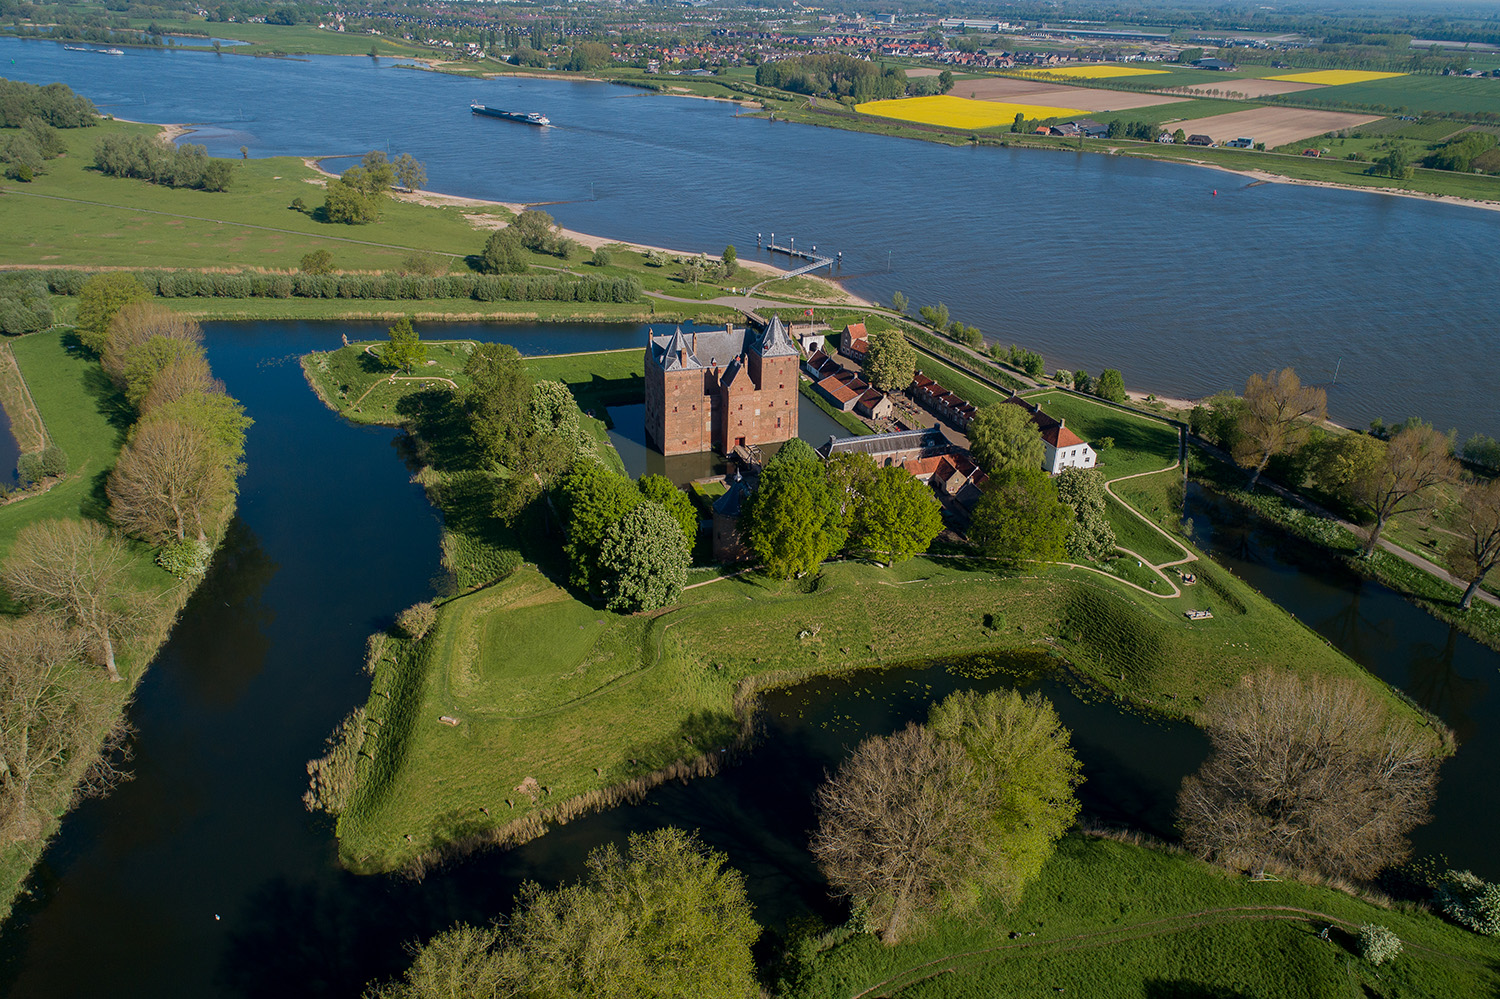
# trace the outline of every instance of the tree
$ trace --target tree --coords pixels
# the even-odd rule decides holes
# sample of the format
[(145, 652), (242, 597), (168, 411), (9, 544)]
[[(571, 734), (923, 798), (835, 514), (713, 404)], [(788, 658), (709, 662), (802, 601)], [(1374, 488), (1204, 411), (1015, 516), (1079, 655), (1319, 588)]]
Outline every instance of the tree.
[(1083, 369), (1076, 369), (1071, 373), (1072, 379), (1072, 386), (1076, 392), (1090, 393), (1093, 391), (1094, 379)]
[(1476, 592), (1490, 571), (1500, 564), (1500, 479), (1468, 485), (1460, 496), (1458, 523), (1459, 538), (1448, 551), (1448, 564), (1456, 576), (1468, 582), (1459, 607), (1464, 610), (1469, 609)]
[(463, 397), (463, 407), (469, 422), (471, 436), (487, 462), (507, 469), (518, 463), (520, 447), (529, 424), (532, 383), (523, 359), (514, 347), (506, 344), (491, 343), (478, 345), (465, 364), (464, 372), (470, 385)]
[(1045, 453), (1040, 431), (1024, 406), (1007, 403), (994, 403), (979, 410), (971, 421), (968, 430), (972, 454), (977, 463), (992, 477), (1012, 468), (1041, 468)]
[(676, 602), (686, 582), (686, 571), (690, 561), (690, 548), (679, 523), (669, 511), (647, 500), (637, 505), (607, 529), (600, 547), (598, 559), (603, 592), (608, 610), (625, 613), (654, 610)]
[(159, 372), (138, 408), (142, 417), (162, 405), (192, 394), (200, 393), (223, 393), (223, 384), (213, 377), (205, 357), (200, 354), (175, 359)]
[(1187, 137), (1185, 132), (1182, 128), (1178, 128), (1173, 133), (1174, 144), (1182, 144), (1186, 142)]
[(79, 763), (94, 754), (100, 730), (109, 727), (110, 702), (99, 695), (82, 662), (85, 651), (81, 633), (50, 613), (33, 612), (0, 627), (0, 844), (34, 838), (52, 818), (55, 807), (46, 794), (66, 791), (75, 780)]
[(216, 384), (212, 389), (187, 392), (147, 409), (143, 406), (143, 413), (137, 427), (159, 420), (176, 420), (205, 433), (217, 458), (233, 476), (240, 474), (245, 442), (245, 432), (253, 422), (245, 413), (244, 407), (235, 399), (222, 391), (222, 386)]
[(325, 190), (325, 203), (323, 208), (326, 219), (330, 222), (342, 224), (366, 224), (379, 221), (379, 207), (375, 198), (365, 193), (361, 187), (342, 178), (330, 180)]
[(935, 306), (924, 306), (919, 309), (919, 314), (923, 320), (936, 330), (940, 332), (947, 330), (950, 320), (949, 310), (945, 304), (940, 302)]
[(747, 499), (740, 523), (747, 542), (763, 562), (768, 574), (785, 579), (806, 574), (843, 547), (848, 532), (842, 525), (841, 504), (829, 484), (822, 463), (810, 446), (796, 438), (788, 441), (764, 468), (757, 488)]
[(1383, 458), (1386, 446), (1375, 437), (1362, 433), (1352, 432), (1327, 435), (1312, 448), (1308, 469), (1320, 488), (1331, 494), (1348, 499), (1350, 486), (1371, 473)]
[(1051, 561), (1062, 557), (1072, 517), (1071, 509), (1058, 499), (1056, 489), (1047, 473), (1038, 468), (1013, 467), (992, 479), (975, 508), (970, 533), (971, 538), (985, 555), (1013, 563), (1029, 560)]
[(970, 761), (963, 793), (982, 820), (975, 848), (971, 895), (964, 907), (972, 909), (981, 895), (1000, 898), (1008, 907), (1019, 905), (1025, 886), (1037, 877), (1081, 808), (1074, 792), (1083, 779), (1080, 764), (1072, 750), (1070, 733), (1062, 724), (1052, 703), (1039, 692), (1024, 696), (1014, 690), (987, 692), (961, 691), (932, 707), (928, 724), (939, 738), (960, 744)]
[(952, 899), (968, 895), (965, 882), (971, 873), (982, 820), (965, 797), (974, 784), (973, 765), (960, 743), (938, 738), (929, 728), (913, 723), (891, 736), (866, 738), (817, 793), (818, 826), (811, 841), (811, 852), (835, 893), (850, 900), (868, 928), (890, 946), (901, 942), (921, 928), (925, 917)]
[(938, 76), (938, 82), (940, 93), (945, 94), (949, 93), (953, 88), (955, 84), (955, 77), (951, 70), (943, 69)]
[(864, 490), (858, 505), (851, 536), (888, 564), (894, 564), (927, 550), (933, 540), (942, 529), (941, 507), (929, 486), (919, 481), (902, 467), (888, 466), (879, 469)]
[(352, 171), (360, 171), (351, 178), (367, 195), (376, 196), (383, 194), (392, 188), (396, 180), (395, 168), (383, 151), (373, 150), (366, 153), (358, 167), (354, 167), (344, 173), (345, 178), (350, 177)]
[(892, 327), (872, 332), (868, 335), (869, 351), (864, 367), (872, 385), (883, 392), (897, 392), (905, 389), (912, 383), (916, 370), (917, 358), (915, 350), (900, 329)]
[(894, 291), (891, 297), (891, 307), (893, 311), (899, 314), (904, 314), (908, 305), (908, 301), (905, 295), (899, 291)]
[(535, 252), (552, 254), (556, 252), (556, 225), (554, 219), (548, 213), (535, 209), (526, 209), (509, 224), (509, 230), (514, 232), (523, 247)]
[(530, 406), (532, 421), (531, 434), (524, 448), (523, 464), (549, 484), (556, 475), (567, 470), (590, 443), (580, 428), (580, 412), (571, 391), (561, 381), (543, 380), (532, 385)]
[(387, 367), (404, 371), (409, 375), (415, 367), (426, 361), (426, 347), (421, 343), (419, 335), (414, 329), (409, 317), (403, 317), (388, 330), (389, 340), (381, 352), (381, 360)]
[(109, 328), (116, 314), (127, 304), (147, 301), (151, 296), (145, 286), (132, 274), (121, 272), (110, 272), (92, 276), (84, 282), (79, 292), (77, 317), (75, 327), (78, 338), (85, 347), (96, 354), (101, 353), (107, 341)]
[(9, 556), (0, 567), (0, 581), (13, 598), (34, 606), (55, 611), (68, 623), (81, 631), (88, 653), (106, 669), (112, 681), (120, 680), (114, 653), (115, 640), (132, 629), (135, 620), (125, 588), (125, 574), (130, 559), (124, 545), (97, 522), (80, 520), (50, 520), (33, 522), (20, 529)]
[(697, 539), (699, 523), (698, 514), (686, 492), (674, 485), (670, 479), (658, 474), (643, 475), (636, 484), (645, 499), (666, 511), (677, 523), (690, 550)]
[(402, 152), (392, 164), (395, 181), (409, 192), (413, 192), (426, 186), (427, 176), (424, 165), (408, 153)]
[(868, 454), (857, 452), (843, 452), (830, 457), (825, 467), (825, 474), (835, 501), (839, 508), (838, 526), (847, 532), (853, 528), (866, 494), (878, 475), (878, 467)]
[(601, 246), (595, 249), (590, 261), (593, 266), (600, 267), (606, 267), (611, 265), (613, 258), (611, 251), (606, 247)]
[[(117, 387), (128, 392), (133, 383), (136, 393), (134, 404), (143, 398), (156, 374), (176, 357), (194, 355), (201, 357), (202, 329), (196, 321), (150, 301), (142, 301), (123, 306), (111, 321), (100, 354), (101, 366)], [(177, 341), (195, 348), (184, 353), (158, 343), (146, 356), (139, 352), (158, 337)], [(147, 358), (160, 362), (152, 367)]]
[(520, 236), (514, 232), (512, 227), (492, 233), (488, 238), (480, 258), (480, 269), (483, 274), (525, 273), (528, 267), (524, 254)]
[(1351, 496), (1372, 511), (1375, 522), (1368, 534), (1365, 550), (1366, 557), (1373, 553), (1388, 520), (1393, 516), (1428, 509), (1439, 486), (1456, 481), (1460, 468), (1451, 455), (1452, 441), (1429, 425), (1417, 424), (1398, 432), (1386, 446), (1383, 459), (1350, 485)]
[(701, 255), (684, 257), (683, 262), (682, 278), (685, 283), (690, 282), (696, 287), (705, 276), (707, 268), (706, 256)]
[(1115, 369), (1105, 369), (1100, 373), (1093, 390), (1095, 395), (1112, 402), (1124, 402), (1126, 394), (1121, 373)]
[(123, 386), (126, 399), (132, 406), (139, 407), (161, 371), (172, 364), (203, 356), (203, 348), (198, 342), (177, 336), (153, 335), (145, 342), (130, 348), (124, 355)]
[(737, 271), (737, 253), (736, 248), (732, 245), (727, 245), (724, 250), (721, 256), (721, 263), (722, 274), (725, 279), (733, 277)]
[(1306, 441), (1312, 425), (1326, 419), (1326, 393), (1323, 389), (1303, 385), (1290, 367), (1266, 375), (1252, 374), (1247, 381), (1244, 396), (1245, 409), (1239, 420), (1239, 437), (1234, 453), (1235, 460), (1243, 466), (1254, 466), (1248, 488), (1253, 492), (1263, 471), (1273, 456), (1294, 450)]
[(299, 266), (301, 271), (308, 274), (319, 275), (333, 273), (333, 258), (330, 252), (326, 250), (316, 250), (306, 254), (300, 259)]
[(157, 415), (151, 419), (136, 424), (106, 483), (111, 519), (125, 532), (157, 545), (170, 540), (183, 541), (191, 535), (207, 542), (210, 516), (235, 494), (235, 476), (208, 432), (182, 420)]
[(1178, 820), (1186, 847), (1229, 868), (1253, 871), (1312, 872), (1326, 877), (1366, 879), (1409, 854), (1408, 831), (1428, 819), (1428, 805), (1435, 786), (1438, 748), (1429, 734), (1394, 715), (1390, 705), (1353, 678), (1300, 677), (1290, 670), (1269, 670), (1250, 677), (1206, 702), (1202, 717), (1214, 750), (1195, 776), (1186, 778), (1179, 796)]
[(557, 507), (567, 538), (564, 548), (570, 567), (569, 584), (590, 594), (602, 592), (607, 573), (600, 565), (600, 554), (609, 530), (644, 500), (639, 491), (630, 480), (592, 461), (577, 462), (558, 483)]
[(1107, 515), (1107, 499), (1103, 475), (1099, 470), (1069, 467), (1062, 470), (1054, 480), (1059, 499), (1073, 510), (1073, 522), (1066, 537), (1065, 550), (1070, 558), (1099, 562), (1109, 557), (1116, 551), (1116, 537)]

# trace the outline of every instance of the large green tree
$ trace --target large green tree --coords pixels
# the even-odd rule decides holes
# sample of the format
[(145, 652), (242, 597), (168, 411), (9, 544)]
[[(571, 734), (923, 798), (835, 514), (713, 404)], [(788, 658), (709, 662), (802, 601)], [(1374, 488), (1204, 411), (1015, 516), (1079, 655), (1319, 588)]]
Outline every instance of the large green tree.
[(1439, 487), (1457, 481), (1461, 468), (1452, 456), (1453, 440), (1429, 425), (1417, 422), (1396, 433), (1386, 446), (1382, 458), (1349, 485), (1349, 493), (1354, 500), (1367, 508), (1374, 515), (1374, 523), (1368, 533), (1365, 550), (1367, 556), (1373, 553), (1390, 518), (1401, 514), (1421, 512), (1430, 508), (1438, 494)]
[(869, 455), (859, 452), (845, 452), (832, 456), (826, 464), (825, 474), (840, 510), (839, 525), (847, 531), (852, 529), (867, 491), (875, 480), (879, 467)]
[(556, 506), (563, 523), (567, 540), (564, 549), (568, 559), (570, 584), (590, 594), (601, 593), (608, 573), (600, 565), (601, 550), (611, 528), (645, 500), (630, 480), (592, 461), (579, 461), (559, 480)]
[(493, 233), (488, 238), (480, 257), (479, 269), (484, 273), (489, 274), (525, 273), (528, 267), (521, 239), (513, 226)]
[(1234, 457), (1242, 466), (1253, 468), (1249, 488), (1253, 491), (1266, 467), (1274, 456), (1294, 450), (1307, 441), (1311, 428), (1326, 419), (1326, 393), (1323, 389), (1304, 385), (1290, 367), (1266, 375), (1252, 374), (1247, 380)]
[(539, 490), (536, 481), (527, 474), (528, 444), (533, 426), (531, 407), (532, 381), (519, 352), (513, 346), (501, 344), (481, 344), (475, 348), (464, 368), (470, 384), (463, 397), (463, 407), (469, 423), (470, 434), (483, 466), (495, 481), (494, 513), (504, 520), (511, 520)]
[(965, 793), (982, 817), (967, 907), (975, 905), (982, 896), (998, 897), (1011, 907), (1019, 904), (1025, 886), (1036, 878), (1080, 810), (1075, 790), (1082, 781), (1081, 766), (1072, 749), (1070, 733), (1062, 724), (1052, 703), (1039, 692), (1024, 696), (1014, 690), (957, 692), (932, 708), (928, 724), (939, 738), (959, 743), (971, 762)]
[(695, 837), (670, 827), (631, 836), (624, 856), (611, 844), (591, 852), (583, 879), (548, 892), (534, 883), (524, 886), (508, 925), (482, 928), (460, 925), (433, 939), (419, 951), (401, 980), (370, 991), (374, 999), (627, 999), (650, 996), (701, 999), (753, 999), (760, 994), (750, 948), (759, 936), (741, 874), (726, 865), (726, 857), (703, 846)]
[(699, 523), (699, 516), (686, 492), (674, 485), (670, 479), (658, 474), (643, 475), (636, 484), (644, 498), (665, 510), (679, 526), (690, 550), (696, 540)]
[(899, 329), (893, 327), (872, 332), (868, 335), (869, 353), (864, 368), (873, 386), (885, 392), (897, 392), (906, 389), (911, 383), (915, 375), (917, 359), (915, 350), (905, 336)]
[(794, 437), (765, 466), (755, 492), (748, 498), (740, 529), (770, 575), (785, 579), (806, 574), (843, 547), (848, 532), (842, 525), (842, 504), (829, 484), (822, 462), (808, 444)]
[(994, 403), (977, 411), (967, 431), (974, 458), (987, 473), (993, 476), (1012, 468), (1041, 468), (1045, 453), (1040, 431), (1024, 407), (1009, 403)]
[[(347, 179), (347, 172), (345, 177), (330, 180), (325, 189), (324, 217), (329, 222), (343, 224), (366, 224), (378, 221), (380, 214), (379, 196), (367, 192), (362, 185), (362, 178)], [(351, 168), (350, 173), (360, 168)]]
[(108, 341), (109, 327), (118, 312), (127, 305), (148, 300), (151, 292), (132, 274), (121, 272), (107, 272), (92, 276), (84, 282), (79, 292), (75, 331), (81, 343), (96, 354), (102, 353)]
[(648, 500), (638, 504), (606, 530), (599, 549), (598, 562), (601, 586), (608, 610), (625, 613), (654, 610), (676, 602), (686, 582), (686, 571), (690, 561), (690, 548), (678, 522), (667, 510)]
[(381, 349), (381, 360), (388, 367), (411, 374), (414, 368), (426, 361), (426, 347), (421, 343), (419, 334), (415, 330), (409, 317), (402, 317), (388, 330), (389, 342)]
[(1039, 468), (1016, 467), (992, 479), (974, 510), (970, 536), (984, 554), (1013, 563), (1029, 560), (1050, 561), (1062, 557), (1072, 518), (1072, 510), (1058, 499), (1057, 490), (1050, 477)]
[(1091, 561), (1102, 561), (1112, 555), (1116, 548), (1116, 538), (1107, 516), (1107, 498), (1103, 475), (1099, 470), (1070, 467), (1064, 469), (1054, 480), (1059, 499), (1072, 509), (1074, 517), (1065, 542), (1065, 548), (1069, 557)]
[(861, 496), (851, 534), (854, 539), (889, 565), (926, 551), (942, 528), (941, 507), (931, 489), (902, 468), (891, 466), (879, 469)]
[(1094, 394), (1101, 398), (1114, 402), (1123, 402), (1126, 397), (1126, 393), (1121, 372), (1115, 369), (1104, 369), (1100, 374), (1094, 385)]

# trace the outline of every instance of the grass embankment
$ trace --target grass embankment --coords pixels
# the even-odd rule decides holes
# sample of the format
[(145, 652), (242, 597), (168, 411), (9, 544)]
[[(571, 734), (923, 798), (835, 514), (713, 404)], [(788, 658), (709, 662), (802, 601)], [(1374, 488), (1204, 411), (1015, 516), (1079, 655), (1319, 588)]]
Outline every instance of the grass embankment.
[[(355, 422), (382, 424), (403, 423), (402, 400), (416, 393), (436, 388), (451, 391), (465, 391), (470, 383), (463, 370), (477, 341), (461, 340), (433, 340), (426, 343), (428, 362), (411, 377), (384, 367), (378, 357), (380, 342), (359, 342), (327, 352), (313, 352), (303, 357), (303, 368), (319, 397), (339, 414)], [(578, 354), (527, 357), (526, 364), (533, 381), (554, 380), (566, 383), (585, 416), (602, 422), (607, 406), (638, 404), (644, 399), (643, 347)]]
[(151, 24), (157, 25), (164, 34), (187, 34), (204, 36), (201, 42), (178, 40), (178, 48), (211, 48), (210, 37), (238, 40), (248, 44), (222, 47), (223, 55), (331, 55), (368, 56), (373, 47), (383, 57), (442, 58), (438, 50), (397, 38), (331, 31), (311, 25), (275, 25), (271, 24), (208, 22), (200, 18), (188, 18), (180, 20), (142, 19), (130, 20), (131, 28), (144, 31)]
[[(1064, 995), (1116, 999), (1214, 996), (1223, 999), (1319, 997), (1363, 995), (1449, 997), (1492, 995), (1500, 985), (1496, 943), (1411, 907), (1387, 908), (1335, 890), (1292, 882), (1246, 880), (1179, 853), (1077, 834), (1068, 836), (1013, 913), (991, 905), (970, 920), (941, 919), (926, 938), (889, 948), (865, 934), (828, 933), (797, 968), (788, 999), (852, 999), (857, 996), (918, 995), (928, 997)], [(1367, 922), (1387, 926), (1403, 940), (1403, 951), (1394, 962), (1377, 968), (1360, 958), (1354, 936)]]
[[(811, 675), (928, 658), (1040, 648), (1064, 655), (1088, 685), (1131, 706), (1173, 717), (1194, 717), (1204, 698), (1260, 667), (1297, 662), (1301, 668), (1379, 683), (1264, 598), (1210, 562), (1196, 567), (1203, 584), (1192, 605), (1214, 611), (1212, 621), (1186, 622), (1179, 601), (1152, 598), (1098, 573), (1048, 565), (1007, 574), (982, 561), (921, 557), (891, 568), (851, 562), (829, 564), (807, 585), (776, 584), (750, 574), (687, 590), (679, 605), (654, 615), (620, 616), (592, 609), (532, 569), (443, 605), (434, 632), (414, 649), (394, 644), (377, 665), (358, 791), (338, 825), (343, 861), (359, 871), (391, 870), (458, 843), (508, 842), (542, 833), (547, 822), (612, 800), (613, 789), (639, 787), (656, 771), (733, 745), (743, 716), (745, 690)], [(518, 790), (529, 776), (542, 788), (535, 802)]]
[[(9, 553), (21, 528), (38, 520), (71, 518), (103, 520), (107, 504), (102, 491), (133, 415), (97, 363), (65, 345), (68, 335), (54, 329), (13, 341), (10, 345), (48, 435), (69, 457), (69, 474), (49, 490), (0, 506), (0, 559)], [(107, 699), (112, 719), (125, 711), (135, 686), (162, 643), (194, 584), (180, 582), (157, 566), (150, 547), (133, 543), (125, 582), (142, 597), (145, 616), (137, 635), (117, 646), (119, 670), (126, 682), (110, 684), (100, 669), (98, 696)], [(72, 800), (73, 787), (93, 762), (92, 754), (70, 762), (67, 780), (56, 786), (33, 789), (53, 818), (34, 837), (0, 848), (0, 920), (8, 914), (12, 903)], [(19, 608), (6, 606), (4, 613), (18, 613)]]

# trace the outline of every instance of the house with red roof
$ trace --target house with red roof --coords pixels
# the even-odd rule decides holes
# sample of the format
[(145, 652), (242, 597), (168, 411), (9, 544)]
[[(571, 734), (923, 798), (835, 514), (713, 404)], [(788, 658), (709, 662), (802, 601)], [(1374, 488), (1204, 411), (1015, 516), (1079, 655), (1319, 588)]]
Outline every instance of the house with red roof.
[(863, 364), (868, 356), (869, 346), (865, 323), (848, 324), (840, 337), (839, 352), (859, 364)]

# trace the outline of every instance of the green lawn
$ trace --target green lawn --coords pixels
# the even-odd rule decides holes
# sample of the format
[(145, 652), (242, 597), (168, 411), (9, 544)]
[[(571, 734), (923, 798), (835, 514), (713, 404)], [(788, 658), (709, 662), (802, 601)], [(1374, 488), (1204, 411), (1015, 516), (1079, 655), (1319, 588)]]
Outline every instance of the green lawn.
[[(680, 760), (730, 744), (737, 736), (736, 685), (922, 659), (940, 647), (948, 655), (1050, 647), (1066, 656), (1086, 681), (1107, 695), (1150, 712), (1192, 717), (1204, 698), (1252, 670), (1293, 659), (1314, 671), (1374, 680), (1274, 605), (1209, 562), (1196, 567), (1204, 583), (1188, 602), (1147, 597), (1097, 573), (1051, 566), (997, 574), (987, 562), (918, 558), (889, 569), (853, 562), (829, 564), (805, 585), (771, 583), (752, 575), (688, 590), (679, 605), (656, 614), (627, 617), (590, 609), (531, 569), (444, 605), (433, 637), (379, 664), (369, 704), (372, 763), (362, 764), (360, 792), (338, 823), (341, 857), (356, 871), (390, 870), (452, 842), (510, 836), (521, 823), (554, 817)], [(536, 804), (514, 790), (529, 776), (549, 790)], [(1213, 621), (1188, 622), (1181, 615), (1186, 606), (1213, 610)], [(461, 720), (457, 727), (439, 723), (444, 715)]]
[[(266, 55), (272, 53), (367, 56), (374, 43), (382, 56), (411, 56), (437, 57), (437, 50), (388, 36), (376, 37), (359, 33), (322, 30), (313, 25), (275, 25), (269, 24), (208, 22), (199, 18), (172, 20), (157, 18), (153, 21), (167, 33), (188, 33), (243, 41), (251, 44), (222, 48), (225, 55)], [(131, 19), (131, 27), (144, 30), (153, 20)], [(179, 47), (209, 46), (206, 38), (200, 43), (180, 42)]]
[(962, 399), (977, 407), (982, 407), (1003, 401), (1008, 398), (1007, 394), (982, 382), (953, 364), (931, 353), (918, 344), (917, 357), (917, 370)]
[[(1495, 994), (1500, 985), (1500, 945), (1413, 907), (1385, 908), (1332, 889), (1283, 881), (1250, 881), (1183, 854), (1074, 833), (1066, 838), (1014, 912), (989, 904), (973, 919), (942, 918), (927, 937), (889, 948), (863, 933), (830, 932), (805, 953), (790, 999), (848, 999), (860, 995), (949, 997), (1062, 995), (1090, 999), (1286, 999), (1369, 996), (1470, 997)], [(1394, 962), (1377, 968), (1360, 958), (1354, 936), (1366, 922), (1386, 926), (1403, 939), (1403, 952)], [(1333, 927), (1328, 941), (1318, 936), (1327, 925)]]
[(1462, 114), (1485, 113), (1500, 113), (1500, 86), (1495, 79), (1413, 74), (1404, 76), (1297, 92), (1289, 97), (1297, 104), (1321, 104), (1384, 108), (1401, 113), (1454, 112)]

